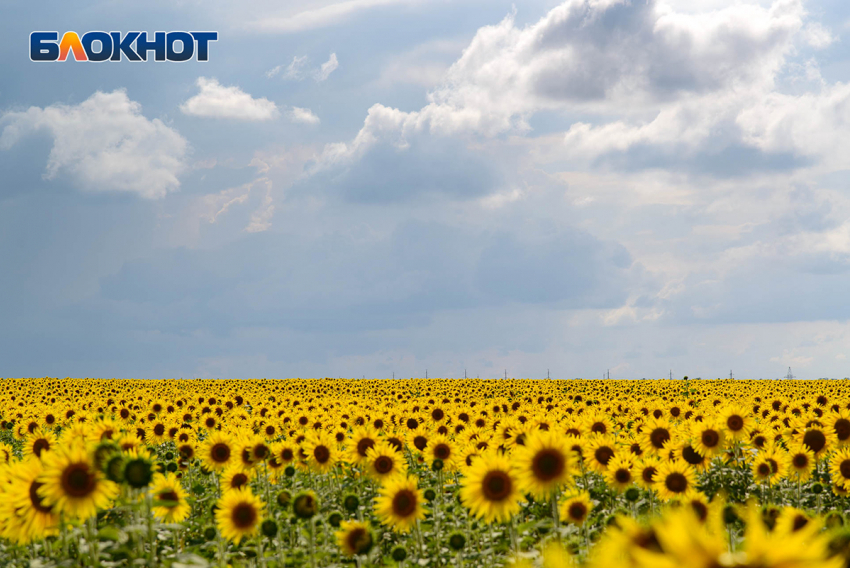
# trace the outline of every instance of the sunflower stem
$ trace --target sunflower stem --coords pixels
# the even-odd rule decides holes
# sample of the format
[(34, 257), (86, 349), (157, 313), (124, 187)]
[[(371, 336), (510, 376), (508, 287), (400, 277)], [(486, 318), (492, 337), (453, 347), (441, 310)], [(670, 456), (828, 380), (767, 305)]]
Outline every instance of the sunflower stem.
[(589, 525), (586, 521), (583, 524), (584, 550), (585, 548), (585, 559), (589, 558), (590, 548), (589, 529)]
[(263, 543), (263, 537), (261, 534), (257, 539), (257, 549), (258, 547), (257, 556), (261, 567), (264, 568), (266, 567), (266, 563), (264, 550)]
[(145, 499), (147, 529), (147, 534), (149, 545), (148, 557), (150, 566), (154, 566), (156, 561), (156, 540), (153, 527), (152, 502), (152, 497), (150, 494), (146, 494)]
[(68, 536), (67, 525), (64, 518), (64, 514), (60, 514), (60, 519), (61, 535), (63, 558), (69, 558)]
[(99, 566), (99, 556), (97, 539), (96, 534), (96, 516), (93, 516), (86, 521), (87, 539), (91, 555), (92, 566), (97, 567)]
[(553, 523), (556, 540), (560, 543), (560, 532), (558, 504), (558, 492), (556, 488), (552, 493), (550, 501), (551, 501), (551, 511), (553, 519)]
[(315, 526), (314, 519), (310, 518), (308, 521), (309, 545), (310, 560), (310, 564), (311, 568), (316, 568), (315, 549)]

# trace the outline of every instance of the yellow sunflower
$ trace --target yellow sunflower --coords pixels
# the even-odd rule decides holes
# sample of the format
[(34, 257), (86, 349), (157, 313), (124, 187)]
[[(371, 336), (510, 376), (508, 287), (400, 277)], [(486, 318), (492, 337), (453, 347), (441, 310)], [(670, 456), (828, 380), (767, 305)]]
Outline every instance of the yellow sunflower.
[(445, 471), (454, 471), (456, 468), (456, 462), (458, 455), (458, 450), (456, 444), (450, 440), (446, 435), (438, 434), (429, 440), (425, 450), (426, 455), (430, 461), (437, 459), (442, 460)]
[(367, 555), (372, 548), (374, 540), (369, 524), (356, 521), (343, 521), (340, 525), (341, 530), (335, 533), (336, 538), (339, 546), (345, 556)]
[(840, 486), (846, 489), (850, 489), (850, 448), (844, 447), (832, 454), (830, 461), (829, 471), (831, 475), (832, 481), (836, 486)]
[(482, 518), (488, 523), (495, 521), (505, 521), (520, 510), (522, 495), (509, 456), (492, 451), (486, 453), (475, 459), (470, 467), (466, 468), (460, 491), (460, 497), (463, 504), (468, 507), (474, 516)]
[(407, 467), (403, 455), (391, 444), (385, 441), (381, 441), (368, 449), (366, 462), (367, 472), (370, 476), (379, 481), (401, 474), (405, 474)]
[(374, 511), (384, 525), (389, 526), (394, 532), (408, 532), (417, 520), (424, 519), (426, 510), (423, 506), (424, 498), (423, 492), (418, 487), (417, 477), (403, 476), (399, 475), (386, 481), (381, 488), (375, 502)]
[(39, 428), (32, 433), (27, 435), (24, 440), (23, 453), (24, 458), (31, 456), (40, 458), (44, 452), (47, 452), (56, 447), (57, 439), (52, 431)]
[(32, 458), (16, 463), (8, 472), (9, 483), (6, 498), (2, 501), (15, 511), (9, 511), (17, 521), (17, 541), (23, 543), (58, 534), (59, 516), (54, 507), (47, 505), (43, 497), (38, 493), (42, 483), (38, 480), (43, 470), (42, 462), (36, 458)]
[(241, 463), (235, 462), (221, 473), (221, 488), (223, 492), (234, 490), (238, 490), (242, 488), (247, 488), (254, 475), (254, 470), (244, 468)]
[(162, 522), (169, 523), (179, 523), (186, 519), (192, 511), (192, 506), (186, 501), (186, 493), (175, 473), (155, 474), (150, 494), (154, 497), (152, 512), (154, 516)]
[(218, 507), (215, 512), (216, 525), (222, 537), (238, 543), (245, 537), (251, 537), (256, 534), (263, 518), (264, 503), (247, 488), (226, 492), (217, 502)]
[(198, 455), (205, 467), (211, 471), (219, 471), (224, 469), (230, 464), (234, 457), (234, 444), (230, 437), (225, 433), (220, 431), (216, 431), (211, 433), (201, 444)]
[(560, 519), (565, 522), (580, 526), (584, 524), (593, 508), (592, 502), (587, 492), (583, 492), (566, 497), (560, 505)]
[(38, 495), (43, 498), (44, 505), (58, 512), (64, 513), (66, 517), (84, 520), (96, 514), (97, 510), (109, 508), (112, 500), (118, 493), (118, 486), (105, 478), (103, 473), (96, 469), (91, 458), (83, 446), (75, 444), (66, 447), (60, 446), (44, 455), (44, 469), (38, 480), (42, 485), (37, 489)]
[(629, 454), (625, 454), (612, 458), (605, 473), (605, 479), (608, 485), (619, 492), (623, 492), (636, 481), (632, 472), (634, 465), (632, 458)]
[(575, 457), (567, 439), (554, 431), (545, 431), (537, 430), (528, 435), (524, 446), (517, 447), (513, 454), (513, 462), (520, 490), (540, 498), (547, 497), (561, 486), (570, 482), (576, 472)]
[(307, 461), (310, 468), (320, 473), (326, 473), (332, 469), (336, 463), (338, 455), (337, 444), (333, 437), (328, 433), (323, 431), (319, 431), (308, 437), (305, 443), (305, 451), (307, 455)]
[(653, 488), (657, 493), (660, 499), (667, 500), (686, 498), (696, 490), (696, 475), (694, 469), (686, 463), (682, 461), (675, 461), (671, 462), (663, 462), (659, 467), (655, 477)]

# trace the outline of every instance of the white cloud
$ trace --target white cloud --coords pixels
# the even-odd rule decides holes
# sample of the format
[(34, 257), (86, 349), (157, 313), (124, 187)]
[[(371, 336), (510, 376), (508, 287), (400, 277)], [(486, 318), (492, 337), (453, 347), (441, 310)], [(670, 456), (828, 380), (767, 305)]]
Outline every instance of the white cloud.
[(805, 41), (812, 47), (819, 49), (825, 48), (837, 40), (829, 29), (816, 22), (812, 22), (807, 24), (803, 32)]
[(319, 124), (320, 120), (310, 109), (298, 107), (292, 107), (287, 114), (292, 122), (308, 124)]
[(253, 233), (263, 232), (271, 228), (272, 224), (271, 222), (275, 211), (275, 206), (272, 194), (272, 185), (269, 181), (266, 185), (266, 191), (261, 205), (252, 215), (248, 225), (245, 227), (244, 232)]
[(224, 118), (251, 121), (261, 121), (275, 119), (279, 114), (276, 104), (265, 98), (254, 98), (236, 86), (225, 87), (214, 78), (199, 77), (197, 82), (200, 92), (182, 104), (180, 108), (184, 114), (202, 117)]
[(467, 131), (492, 136), (508, 131), (527, 132), (529, 116), (542, 110), (582, 112), (590, 116), (620, 116), (619, 120), (600, 126), (576, 123), (570, 148), (589, 157), (605, 151), (625, 149), (646, 140), (697, 145), (715, 130), (719, 121), (734, 122), (737, 110), (756, 95), (770, 89), (803, 24), (804, 10), (798, 0), (778, 0), (770, 8), (740, 4), (704, 13), (679, 13), (654, 2), (626, 2), (622, 0), (567, 0), (531, 26), (517, 27), (512, 14), (496, 25), (481, 27), (461, 57), (449, 68), (443, 85), (428, 94), (429, 104), (418, 111), (406, 112), (379, 104), (371, 106), (363, 127), (351, 143), (329, 144), (320, 163), (355, 157), (380, 138), (390, 139), (403, 148), (407, 134), (421, 131), (449, 135)]
[[(292, 61), (286, 68), (282, 76), (282, 78), (289, 80), (301, 80), (303, 77), (303, 68), (307, 62), (307, 56), (294, 56)], [(283, 69), (283, 65), (278, 65), (266, 73), (267, 78), (271, 78), (280, 73)]]
[(106, 192), (132, 192), (146, 198), (159, 198), (179, 188), (178, 174), (183, 170), (188, 144), (178, 132), (157, 119), (150, 120), (141, 114), (141, 104), (130, 100), (124, 90), (117, 90), (110, 93), (97, 92), (80, 104), (71, 106), (58, 104), (43, 108), (32, 107), (22, 112), (9, 112), (3, 115), (0, 125), (4, 125), (0, 139), (0, 148), (9, 149), (24, 135), (37, 130), (47, 130), (53, 138), (53, 145), (48, 160), (46, 178), (53, 179), (61, 172), (67, 172), (83, 190)]
[(317, 82), (321, 82), (327, 80), (331, 73), (337, 69), (339, 65), (337, 58), (336, 53), (331, 53), (328, 60), (314, 73), (314, 77)]

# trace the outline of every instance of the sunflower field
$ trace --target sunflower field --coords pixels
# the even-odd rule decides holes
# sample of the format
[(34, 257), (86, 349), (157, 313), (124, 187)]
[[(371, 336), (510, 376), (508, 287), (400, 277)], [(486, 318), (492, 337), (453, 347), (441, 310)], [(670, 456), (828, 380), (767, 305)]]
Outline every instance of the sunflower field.
[(2, 380), (0, 394), (0, 567), (172, 567), (239, 566), (264, 568), (346, 566), (562, 567), (835, 568), (850, 566), (850, 407), (845, 381), (372, 380), (114, 380), (42, 378)]

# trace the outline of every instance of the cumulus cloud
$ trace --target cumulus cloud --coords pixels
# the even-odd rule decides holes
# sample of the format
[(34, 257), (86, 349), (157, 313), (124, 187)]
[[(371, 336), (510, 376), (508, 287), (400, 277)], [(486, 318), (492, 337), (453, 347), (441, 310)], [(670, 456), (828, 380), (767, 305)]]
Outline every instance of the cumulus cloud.
[(652, 2), (569, 0), (555, 8), (533, 25), (518, 28), (512, 14), (496, 25), (482, 27), (446, 75), (445, 83), (428, 94), (429, 104), (419, 110), (407, 112), (377, 104), (370, 108), (364, 125), (352, 142), (328, 145), (323, 157), (324, 163), (356, 158), (381, 138), (404, 147), (406, 136), (416, 132), (450, 135), (467, 132), (488, 136), (529, 130), (528, 119), (536, 112), (547, 110), (584, 112), (591, 116), (621, 116), (611, 124), (577, 123), (569, 148), (591, 156), (608, 151), (625, 149), (644, 140), (698, 144), (723, 121), (734, 125), (737, 110), (756, 93), (768, 91), (804, 25), (805, 12), (798, 0), (778, 0), (769, 9), (754, 5), (736, 5), (706, 13), (678, 13)]
[(317, 82), (325, 81), (338, 67), (339, 65), (337, 58), (336, 53), (331, 53), (328, 60), (315, 72), (314, 77)]
[(223, 86), (214, 78), (199, 77), (197, 83), (200, 92), (183, 103), (180, 108), (184, 114), (202, 117), (222, 118), (251, 121), (262, 121), (269, 120), (279, 117), (279, 112), (275, 103), (265, 98), (254, 98), (236, 86)]
[(142, 113), (141, 105), (131, 100), (123, 89), (109, 93), (97, 92), (78, 105), (52, 105), (44, 108), (32, 107), (22, 112), (7, 112), (1, 120), (0, 148), (9, 149), (24, 135), (41, 130), (48, 132), (54, 140), (48, 160), (45, 178), (52, 179), (62, 172), (67, 172), (83, 190), (102, 192), (125, 192), (136, 193), (145, 198), (159, 198), (179, 188), (178, 174), (184, 169), (188, 143), (178, 132), (158, 119), (149, 120)]
[(295, 123), (314, 124), (319, 124), (320, 120), (310, 109), (298, 107), (292, 107), (287, 113), (290, 120)]

